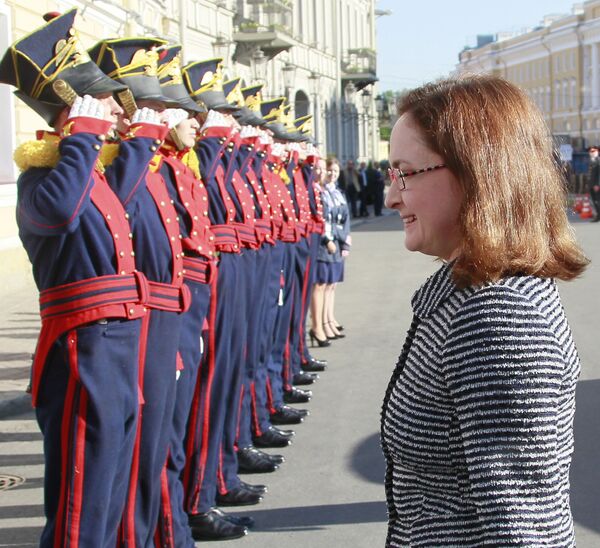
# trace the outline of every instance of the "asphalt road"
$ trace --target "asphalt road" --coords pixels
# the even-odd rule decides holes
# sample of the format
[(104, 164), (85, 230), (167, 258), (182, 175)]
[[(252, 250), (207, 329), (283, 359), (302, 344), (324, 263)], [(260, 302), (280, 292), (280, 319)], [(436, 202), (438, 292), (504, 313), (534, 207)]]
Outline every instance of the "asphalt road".
[[(288, 459), (275, 474), (243, 477), (247, 482), (268, 483), (269, 491), (260, 506), (247, 507), (243, 513), (256, 519), (256, 528), (246, 538), (212, 546), (242, 546), (249, 548), (375, 547), (385, 545), (386, 518), (382, 480), (384, 469), (378, 440), (380, 404), (411, 318), (410, 299), (414, 291), (438, 265), (431, 258), (409, 253), (404, 249), (400, 221), (394, 215), (368, 221), (354, 228), (352, 253), (347, 266), (346, 282), (339, 287), (336, 304), (338, 320), (344, 324), (347, 337), (328, 348), (312, 350), (315, 356), (328, 359), (330, 366), (315, 386), (313, 401), (306, 406), (312, 411), (306, 422), (298, 427), (294, 445), (281, 451)], [(569, 284), (561, 284), (561, 292), (582, 361), (582, 373), (577, 395), (576, 448), (572, 471), (572, 502), (579, 548), (600, 547), (600, 426), (600, 365), (597, 352), (600, 300), (600, 224), (575, 223), (578, 236), (593, 263), (582, 278)], [(0, 546), (35, 546), (43, 523), (42, 491), (43, 467), (40, 438), (33, 415), (29, 414), (0, 421), (0, 476), (17, 476), (25, 479), (25, 483), (0, 493)]]

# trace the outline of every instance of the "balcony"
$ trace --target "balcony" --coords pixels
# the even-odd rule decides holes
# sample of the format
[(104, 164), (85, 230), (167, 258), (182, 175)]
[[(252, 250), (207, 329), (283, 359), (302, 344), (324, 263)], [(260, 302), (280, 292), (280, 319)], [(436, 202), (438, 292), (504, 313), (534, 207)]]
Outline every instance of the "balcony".
[(278, 54), (289, 49), (298, 43), (292, 38), (292, 28), (293, 4), (292, 0), (246, 0), (253, 8), (251, 18), (235, 21), (237, 29), (232, 38), (236, 43), (236, 50), (234, 54), (236, 61), (244, 63), (249, 62), (252, 52), (259, 48), (263, 51), (268, 58), (273, 58)]
[(352, 48), (347, 50), (341, 64), (343, 85), (345, 86), (347, 82), (353, 82), (356, 88), (359, 90), (370, 84), (375, 83), (378, 79), (376, 75), (376, 51), (369, 48)]

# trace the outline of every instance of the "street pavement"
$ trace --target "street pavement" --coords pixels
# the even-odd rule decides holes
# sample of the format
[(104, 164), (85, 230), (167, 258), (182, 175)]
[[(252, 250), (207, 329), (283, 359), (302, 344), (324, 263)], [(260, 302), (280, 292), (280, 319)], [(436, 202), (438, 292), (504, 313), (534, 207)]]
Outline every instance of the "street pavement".
[[(306, 406), (312, 413), (298, 428), (293, 446), (280, 450), (287, 460), (276, 473), (243, 477), (244, 481), (269, 484), (269, 491), (261, 504), (238, 512), (256, 518), (256, 527), (246, 538), (236, 541), (211, 543), (215, 546), (243, 546), (250, 548), (376, 547), (385, 545), (386, 521), (383, 485), (384, 466), (379, 447), (379, 414), (383, 394), (403, 342), (411, 318), (410, 299), (417, 287), (439, 266), (433, 259), (404, 250), (401, 223), (394, 214), (355, 223), (353, 230), (353, 250), (347, 264), (346, 280), (336, 293), (336, 313), (348, 336), (326, 348), (312, 349), (314, 356), (327, 359), (330, 365), (313, 389), (313, 400)], [(30, 355), (34, 348), (37, 326), (36, 297), (32, 282), (24, 279), (22, 287), (3, 292), (0, 319), (0, 480), (11, 488), (0, 493), (0, 546), (35, 547), (43, 522), (43, 464), (41, 442), (34, 416), (21, 392), (27, 382)], [(561, 286), (561, 292), (583, 365), (577, 396), (577, 412), (575, 422), (576, 446), (572, 470), (572, 502), (579, 548), (600, 547), (600, 439), (598, 421), (600, 414), (600, 365), (597, 351), (600, 302), (600, 224), (574, 222), (578, 237), (593, 263), (581, 279)]]

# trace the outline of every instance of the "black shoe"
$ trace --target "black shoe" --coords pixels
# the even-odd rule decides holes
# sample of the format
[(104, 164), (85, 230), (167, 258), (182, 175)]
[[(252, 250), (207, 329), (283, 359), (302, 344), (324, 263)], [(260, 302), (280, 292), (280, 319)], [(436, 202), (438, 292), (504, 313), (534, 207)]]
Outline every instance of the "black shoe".
[(210, 510), (232, 523), (236, 525), (240, 525), (249, 529), (253, 527), (256, 521), (251, 517), (247, 516), (237, 516), (229, 514), (220, 509), (216, 507), (214, 507)]
[(285, 447), (291, 444), (291, 438), (294, 435), (287, 435), (272, 426), (271, 426), (259, 436), (254, 436), (254, 446), (267, 448), (272, 447)]
[(309, 336), (311, 343), (311, 344), (314, 348), (315, 344), (315, 340), (319, 347), (325, 347), (330, 346), (330, 342), (327, 338), (323, 339), (319, 339), (316, 335), (314, 331), (311, 329), (309, 331)]
[(312, 391), (308, 390), (304, 390), (293, 387), (292, 386), (291, 390), (285, 390), (283, 396), (284, 402), (289, 404), (300, 403), (306, 403), (311, 400), (312, 395)]
[(298, 386), (305, 385), (311, 385), (319, 378), (318, 374), (302, 371), (293, 375), (293, 384)]
[(251, 446), (249, 447), (239, 449), (237, 454), (238, 462), (238, 473), (270, 473), (276, 471), (279, 467), (279, 463), (275, 462), (266, 454)]
[(229, 540), (239, 538), (244, 536), (248, 533), (248, 529), (244, 526), (234, 523), (225, 517), (224, 513), (215, 508), (211, 508), (208, 512), (189, 516), (189, 523), (193, 539), (197, 541)]
[(219, 506), (242, 506), (258, 504), (262, 499), (261, 495), (251, 490), (246, 489), (240, 485), (237, 487), (230, 490), (226, 494), (217, 493), (216, 497), (216, 501)]
[(271, 423), (284, 425), (293, 424), (300, 424), (309, 413), (306, 409), (298, 409), (285, 405), (283, 405), (273, 413), (271, 413), (270, 418)]
[(267, 493), (268, 489), (266, 485), (258, 484), (250, 484), (240, 480), (240, 485), (244, 487), (245, 489), (250, 490), (262, 495), (263, 494)]
[(302, 370), (306, 372), (320, 372), (326, 369), (327, 364), (313, 358), (313, 359), (307, 362), (302, 363), (301, 366)]

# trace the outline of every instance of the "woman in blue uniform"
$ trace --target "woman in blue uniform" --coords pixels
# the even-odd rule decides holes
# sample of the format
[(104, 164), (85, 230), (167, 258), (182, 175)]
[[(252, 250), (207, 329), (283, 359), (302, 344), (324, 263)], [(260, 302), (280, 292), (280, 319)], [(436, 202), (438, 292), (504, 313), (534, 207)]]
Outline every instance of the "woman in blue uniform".
[(335, 285), (344, 280), (344, 258), (350, 249), (350, 217), (347, 203), (342, 193), (337, 186), (340, 170), (338, 161), (334, 158), (327, 159), (325, 176), (321, 173), (323, 216), (325, 223), (325, 232), (322, 237), (318, 258), (315, 289), (313, 295), (312, 320), (312, 327), (309, 332), (312, 344), (316, 343), (320, 346), (326, 346), (330, 344), (329, 340), (343, 337), (339, 329), (333, 313)]

